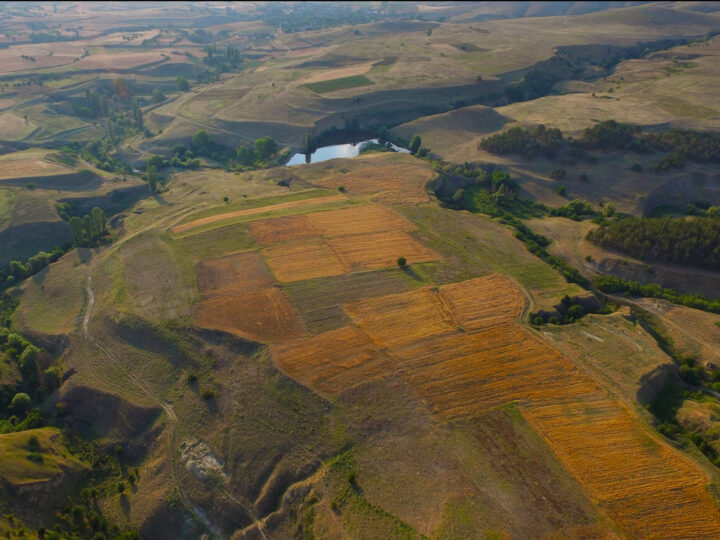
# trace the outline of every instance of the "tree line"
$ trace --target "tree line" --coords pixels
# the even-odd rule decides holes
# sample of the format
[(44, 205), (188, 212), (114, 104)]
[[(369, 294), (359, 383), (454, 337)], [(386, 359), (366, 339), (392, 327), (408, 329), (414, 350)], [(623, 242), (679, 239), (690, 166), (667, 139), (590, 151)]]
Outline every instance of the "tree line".
[(561, 149), (564, 141), (562, 133), (558, 128), (546, 128), (543, 124), (533, 128), (527, 129), (519, 127), (513, 127), (501, 133), (485, 138), (480, 144), (481, 148), (494, 154), (520, 154), (528, 160), (538, 156), (543, 156), (549, 159), (554, 158)]
[(633, 217), (606, 223), (588, 233), (586, 238), (602, 247), (619, 251), (643, 260), (652, 260), (683, 265), (690, 265), (715, 270), (720, 269), (720, 219), (707, 217), (683, 218), (637, 218)]

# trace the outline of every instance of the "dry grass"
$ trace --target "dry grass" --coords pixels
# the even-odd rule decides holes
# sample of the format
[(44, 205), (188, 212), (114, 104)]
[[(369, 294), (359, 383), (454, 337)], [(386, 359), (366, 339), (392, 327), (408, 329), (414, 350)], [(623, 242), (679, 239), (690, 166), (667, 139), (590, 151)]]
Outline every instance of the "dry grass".
[(213, 259), (208, 259), (197, 264), (198, 289), (203, 297), (230, 295), (267, 287), (273, 283), (273, 277), (261, 256), (256, 252), (249, 252)]
[(357, 385), (366, 383), (390, 373), (392, 367), (389, 361), (377, 348), (363, 331), (351, 326), (347, 326), (342, 328), (283, 345), (273, 346), (272, 351), (276, 366), (289, 376), (325, 396), (335, 396)]
[(272, 287), (235, 296), (213, 298), (200, 302), (197, 307), (195, 316), (197, 324), (203, 327), (226, 331), (257, 341), (281, 341), (301, 337), (305, 332), (303, 323), (281, 290), (277, 288)]
[(398, 257), (405, 257), (408, 264), (418, 263), (439, 260), (440, 256), (423, 245), (405, 232), (399, 231), (389, 231), (377, 233), (327, 239), (328, 244), (340, 259), (352, 269), (363, 270), (370, 270), (386, 268), (397, 264)]
[(277, 245), (264, 249), (262, 253), (277, 279), (282, 282), (290, 282), (313, 278), (331, 276), (344, 273), (348, 270), (342, 263), (322, 241), (311, 239)]
[(447, 285), (440, 288), (440, 296), (453, 314), (456, 320), (466, 331), (480, 329), (510, 322), (519, 319), (523, 312), (526, 302), (524, 297), (508, 278), (499, 274), (494, 274), (465, 282)]
[(178, 234), (194, 228), (213, 223), (238, 217), (254, 215), (294, 208), (302, 208), (321, 204), (346, 200), (346, 196), (338, 195), (333, 196), (304, 199), (275, 204), (261, 207), (214, 215), (178, 225), (172, 228), (172, 232)]
[(261, 245), (271, 245), (277, 243), (317, 236), (318, 232), (313, 225), (308, 215), (303, 214), (297, 215), (254, 221), (249, 224), (250, 230), (254, 239)]
[(435, 292), (427, 288), (414, 291), (363, 300), (346, 305), (346, 311), (353, 320), (368, 333), (370, 337), (378, 346), (395, 348), (410, 345), (435, 335), (456, 331), (456, 324)]
[(395, 230), (409, 231), (416, 228), (414, 224), (385, 207), (375, 205), (364, 206), (319, 212), (308, 215), (309, 223), (322, 235), (328, 237), (367, 234)]
[(23, 153), (18, 153), (18, 159), (5, 159), (0, 162), (0, 180), (4, 180), (22, 178), (68, 174), (74, 172), (74, 170), (58, 164), (47, 162), (41, 159), (23, 159)]

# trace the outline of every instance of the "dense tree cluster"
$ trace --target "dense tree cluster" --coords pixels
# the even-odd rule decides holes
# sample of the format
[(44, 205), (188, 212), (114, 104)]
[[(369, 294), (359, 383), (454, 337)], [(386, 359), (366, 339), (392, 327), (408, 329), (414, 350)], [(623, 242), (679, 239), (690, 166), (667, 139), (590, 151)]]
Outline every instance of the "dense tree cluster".
[(601, 122), (590, 128), (586, 129), (580, 142), (581, 145), (586, 148), (606, 151), (622, 149), (631, 142), (636, 134), (640, 132), (640, 127), (636, 125), (632, 124), (619, 123), (614, 120), (610, 120)]
[(682, 168), (687, 160), (703, 163), (720, 163), (720, 134), (711, 132), (701, 132), (673, 129), (666, 132), (658, 133), (647, 133), (644, 138), (654, 149), (667, 153), (664, 159), (654, 167), (662, 171), (671, 168)]
[(566, 217), (575, 221), (580, 221), (586, 218), (590, 218), (594, 217), (599, 213), (593, 208), (592, 204), (580, 199), (576, 199), (569, 202), (567, 205), (552, 209), (548, 212), (552, 216)]
[(631, 281), (609, 275), (600, 275), (595, 278), (593, 282), (594, 286), (599, 290), (605, 293), (611, 294), (616, 293), (623, 293), (628, 296), (637, 296), (664, 299), (676, 304), (714, 313), (720, 313), (720, 299), (709, 299), (697, 294), (684, 294), (673, 289), (665, 288), (660, 285), (655, 283), (651, 283), (643, 285), (635, 281)]
[(91, 213), (82, 217), (74, 216), (70, 218), (69, 223), (74, 244), (79, 247), (91, 247), (99, 245), (108, 234), (105, 212), (100, 207), (93, 207)]
[(543, 124), (534, 128), (527, 129), (519, 127), (514, 127), (485, 139), (480, 144), (481, 148), (495, 154), (520, 154), (528, 160), (541, 155), (550, 159), (555, 157), (562, 147), (563, 143), (563, 135), (559, 129), (552, 128), (548, 129)]
[(685, 265), (692, 265), (712, 269), (720, 269), (720, 219), (700, 217), (691, 219), (666, 217), (664, 218), (632, 218), (619, 220), (603, 225), (588, 233), (587, 239), (605, 248), (615, 249), (643, 260), (652, 260)]

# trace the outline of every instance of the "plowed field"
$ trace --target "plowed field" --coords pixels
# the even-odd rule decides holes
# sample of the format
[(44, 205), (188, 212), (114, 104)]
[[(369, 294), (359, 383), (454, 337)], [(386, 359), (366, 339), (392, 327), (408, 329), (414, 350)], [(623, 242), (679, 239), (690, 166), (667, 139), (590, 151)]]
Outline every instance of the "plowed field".
[(196, 310), (196, 321), (199, 326), (231, 332), (256, 341), (281, 341), (301, 337), (305, 332), (303, 323), (281, 290), (272, 287), (240, 295), (212, 298), (199, 303)]
[(347, 305), (345, 310), (355, 322), (366, 331), (372, 340), (381, 347), (399, 347), (414, 344), (432, 336), (456, 331), (456, 325), (436, 293), (426, 288), (410, 292), (363, 300)]
[(259, 244), (267, 246), (272, 244), (317, 236), (318, 232), (311, 222), (305, 214), (290, 216), (254, 221), (249, 224), (251, 233), (253, 237)]
[(279, 281), (290, 282), (313, 278), (330, 276), (345, 273), (347, 269), (326, 245), (322, 241), (312, 239), (283, 244), (264, 249), (263, 252), (268, 264)]
[(364, 332), (354, 327), (344, 327), (309, 338), (282, 345), (274, 346), (272, 350), (276, 365), (290, 377), (326, 396), (335, 396), (352, 387), (388, 374), (392, 367), (387, 358), (381, 353)]
[(416, 228), (413, 223), (384, 207), (376, 205), (369, 205), (365, 206), (355, 207), (313, 213), (307, 216), (309, 221), (322, 236), (331, 237), (364, 234), (395, 230), (409, 231)]
[(218, 258), (205, 260), (197, 264), (197, 277), (200, 294), (205, 297), (237, 294), (270, 286), (274, 282), (273, 277), (259, 253), (249, 252)]
[(447, 285), (440, 288), (440, 296), (453, 314), (458, 323), (467, 331), (480, 329), (517, 320), (521, 315), (525, 305), (525, 298), (509, 279), (499, 274), (495, 274), (463, 282)]
[(397, 257), (405, 257), (409, 264), (438, 260), (439, 256), (406, 233), (401, 231), (389, 231), (371, 234), (350, 236), (338, 238), (331, 238), (327, 240), (328, 244), (343, 262), (347, 264), (352, 270), (371, 270), (385, 268), (396, 265)]

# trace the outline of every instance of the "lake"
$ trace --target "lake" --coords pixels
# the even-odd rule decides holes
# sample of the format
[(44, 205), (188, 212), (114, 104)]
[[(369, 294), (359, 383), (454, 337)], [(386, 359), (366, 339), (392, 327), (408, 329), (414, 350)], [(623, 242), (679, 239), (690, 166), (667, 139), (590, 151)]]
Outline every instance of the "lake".
[[(361, 146), (365, 143), (378, 143), (377, 138), (355, 143), (342, 144), (327, 146), (319, 148), (310, 156), (310, 160), (307, 162), (305, 153), (295, 153), (285, 165), (289, 166), (308, 163), (315, 163), (337, 158), (348, 158), (358, 156)], [(407, 149), (391, 144), (391, 148), (400, 153), (410, 153)]]

